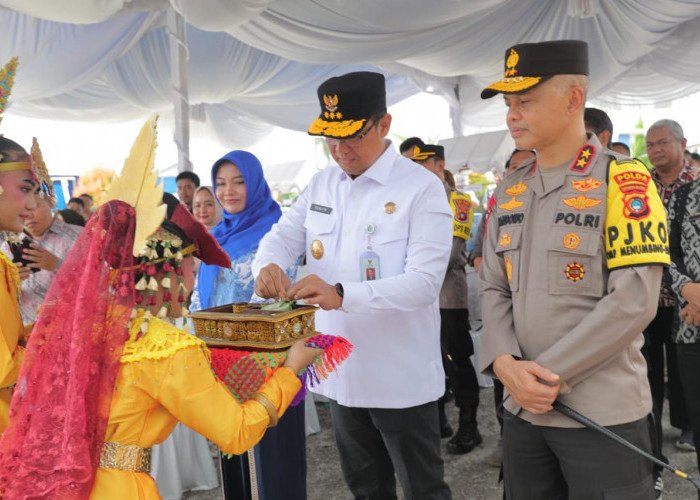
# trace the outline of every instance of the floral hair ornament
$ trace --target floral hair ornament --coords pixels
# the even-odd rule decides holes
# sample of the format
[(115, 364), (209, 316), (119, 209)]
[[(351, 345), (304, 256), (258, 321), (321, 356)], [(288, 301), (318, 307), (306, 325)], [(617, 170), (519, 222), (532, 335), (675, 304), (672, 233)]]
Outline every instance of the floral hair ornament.
[[(162, 305), (157, 313), (157, 317), (162, 319), (167, 316), (173, 294), (171, 274), (176, 276), (176, 285), (177, 301), (183, 306), (183, 314), (188, 314), (183, 305), (186, 299), (187, 289), (184, 284), (183, 273), (181, 266), (184, 256), (194, 252), (195, 244), (189, 244), (185, 248), (183, 238), (160, 226), (147, 242), (145, 249), (137, 256), (138, 278), (135, 288), (137, 292), (136, 301), (136, 308), (142, 308), (146, 310), (146, 318), (150, 317), (149, 309), (156, 304), (155, 294), (161, 287), (164, 291)], [(165, 275), (158, 283), (156, 276), (159, 264)], [(142, 333), (147, 332), (147, 321), (141, 325)]]

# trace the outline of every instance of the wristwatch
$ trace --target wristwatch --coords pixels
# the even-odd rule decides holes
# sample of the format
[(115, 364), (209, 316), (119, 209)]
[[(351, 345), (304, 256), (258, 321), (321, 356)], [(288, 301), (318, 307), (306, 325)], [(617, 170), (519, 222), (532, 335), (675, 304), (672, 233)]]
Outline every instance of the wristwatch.
[(335, 286), (336, 292), (342, 299), (344, 296), (344, 291), (343, 287), (341, 283), (336, 283)]

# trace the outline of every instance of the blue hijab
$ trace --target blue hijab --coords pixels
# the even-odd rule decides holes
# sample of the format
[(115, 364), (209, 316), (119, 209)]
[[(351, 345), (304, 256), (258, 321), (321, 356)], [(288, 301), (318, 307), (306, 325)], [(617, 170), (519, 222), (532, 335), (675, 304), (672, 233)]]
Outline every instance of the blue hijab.
[[(261, 163), (254, 154), (244, 151), (236, 150), (230, 152), (215, 162), (211, 170), (212, 186), (216, 186), (216, 176), (221, 165), (226, 162), (234, 164), (240, 171), (246, 185), (246, 197), (245, 208), (239, 213), (234, 214), (227, 212), (224, 208), (222, 220), (212, 230), (213, 235), (232, 260), (257, 248), (261, 239), (279, 219), (282, 213), (278, 203), (273, 199), (268, 185), (264, 177)], [(218, 277), (221, 269), (217, 266), (201, 263), (198, 275), (198, 288), (202, 309), (214, 306), (209, 303), (214, 282)], [(216, 197), (216, 187), (214, 187), (214, 193), (218, 203), (222, 204)]]

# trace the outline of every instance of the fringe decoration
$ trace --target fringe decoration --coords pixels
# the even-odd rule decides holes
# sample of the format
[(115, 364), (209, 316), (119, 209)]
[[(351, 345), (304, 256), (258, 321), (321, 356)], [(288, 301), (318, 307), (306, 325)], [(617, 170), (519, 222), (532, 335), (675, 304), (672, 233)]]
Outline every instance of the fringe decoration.
[[(237, 400), (242, 403), (249, 399), (250, 394), (257, 391), (271, 377), (273, 369), (282, 365), (287, 358), (287, 352), (258, 352), (244, 351), (225, 348), (211, 348), (211, 362), (214, 373), (228, 388)], [(320, 334), (311, 337), (304, 342), (310, 347), (320, 348), (324, 350), (307, 369), (297, 375), (302, 383), (302, 387), (292, 401), (292, 406), (298, 405), (305, 397), (308, 391), (324, 379), (344, 361), (350, 355), (353, 345), (343, 337)]]

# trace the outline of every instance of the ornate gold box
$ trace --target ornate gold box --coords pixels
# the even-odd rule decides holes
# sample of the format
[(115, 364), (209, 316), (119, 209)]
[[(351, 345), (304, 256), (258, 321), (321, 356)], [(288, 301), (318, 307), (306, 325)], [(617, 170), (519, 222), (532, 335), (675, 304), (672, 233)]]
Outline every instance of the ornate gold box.
[(298, 305), (290, 311), (272, 311), (260, 310), (263, 304), (243, 303), (235, 303), (190, 313), (196, 335), (205, 341), (207, 345), (219, 347), (224, 346), (240, 348), (271, 350), (288, 348), (295, 341), (315, 334), (314, 314), (318, 307), (305, 305)]

